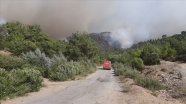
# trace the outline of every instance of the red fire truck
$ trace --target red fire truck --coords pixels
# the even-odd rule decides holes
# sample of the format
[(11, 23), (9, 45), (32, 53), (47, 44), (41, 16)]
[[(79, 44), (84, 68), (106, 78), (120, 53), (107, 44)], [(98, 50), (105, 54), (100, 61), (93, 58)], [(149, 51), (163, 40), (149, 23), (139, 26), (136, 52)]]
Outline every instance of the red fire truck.
[(106, 69), (111, 70), (111, 61), (107, 60), (106, 59), (103, 63), (103, 69)]

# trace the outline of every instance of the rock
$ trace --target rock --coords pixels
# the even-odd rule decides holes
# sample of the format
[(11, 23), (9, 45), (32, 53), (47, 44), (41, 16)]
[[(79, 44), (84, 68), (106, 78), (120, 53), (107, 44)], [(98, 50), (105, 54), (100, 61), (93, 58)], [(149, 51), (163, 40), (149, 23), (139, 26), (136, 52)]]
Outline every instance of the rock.
[(162, 94), (164, 94), (168, 91), (164, 90), (160, 90), (158, 91)]

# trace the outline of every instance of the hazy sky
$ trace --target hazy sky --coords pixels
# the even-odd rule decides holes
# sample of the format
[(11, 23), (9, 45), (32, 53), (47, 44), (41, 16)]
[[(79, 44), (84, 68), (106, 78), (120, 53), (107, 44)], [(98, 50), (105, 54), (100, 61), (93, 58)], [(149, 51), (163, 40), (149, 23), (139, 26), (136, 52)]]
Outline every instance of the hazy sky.
[(94, 32), (99, 32), (108, 31), (112, 32), (112, 38), (118, 40), (125, 47), (129, 46), (136, 42), (143, 41), (148, 39), (161, 37), (163, 34), (172, 35), (176, 33), (180, 33), (181, 31), (186, 30), (186, 0), (0, 0), (0, 23), (7, 21), (19, 21), (26, 24), (40, 24), (43, 30), (55, 38), (60, 39), (70, 35), (72, 33), (77, 31), (82, 32), (84, 31), (89, 33)]

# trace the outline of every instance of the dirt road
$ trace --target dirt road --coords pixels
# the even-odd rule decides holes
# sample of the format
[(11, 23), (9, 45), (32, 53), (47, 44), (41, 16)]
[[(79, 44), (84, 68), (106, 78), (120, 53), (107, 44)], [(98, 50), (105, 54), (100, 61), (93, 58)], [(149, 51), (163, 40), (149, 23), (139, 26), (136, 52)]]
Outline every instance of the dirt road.
[(35, 97), (19, 102), (14, 102), (14, 104), (117, 104), (117, 96), (121, 96), (119, 95), (122, 94), (121, 89), (118, 84), (114, 76), (113, 75), (113, 70), (99, 70), (95, 73), (89, 76), (83, 81), (79, 83), (73, 85), (65, 89), (57, 91), (57, 92), (45, 95), (42, 95), (36, 98)]

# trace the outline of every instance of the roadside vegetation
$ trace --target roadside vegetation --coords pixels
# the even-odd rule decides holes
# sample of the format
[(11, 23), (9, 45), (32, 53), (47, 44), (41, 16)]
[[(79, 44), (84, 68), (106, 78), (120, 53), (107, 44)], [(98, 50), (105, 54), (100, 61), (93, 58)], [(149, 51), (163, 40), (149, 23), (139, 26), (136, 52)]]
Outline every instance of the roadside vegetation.
[(20, 96), (25, 94), (26, 93), (34, 91), (38, 91), (40, 88), (42, 84), (42, 80), (43, 80), (40, 72), (37, 70), (29, 68), (24, 68), (22, 69), (14, 69), (10, 71), (6, 71), (5, 69), (0, 69), (0, 91), (1, 89), (0, 94), (1, 95), (0, 98), (2, 99), (7, 97), (12, 98), (16, 96)]
[(76, 79), (76, 76), (85, 76), (90, 73), (94, 72), (96, 69), (96, 64), (100, 63), (101, 59), (100, 55), (99, 50), (96, 43), (85, 33), (74, 33), (67, 42), (61, 40), (57, 40), (52, 38), (42, 31), (38, 25), (25, 25), (19, 22), (8, 22), (5, 24), (0, 24), (0, 50), (11, 52), (11, 55), (6, 55), (0, 54), (0, 83), (1, 81), (0, 88), (1, 92), (0, 95), (0, 99), (10, 98), (23, 95), (29, 92), (38, 91), (42, 85), (43, 77), (47, 78), (54, 81), (59, 81), (72, 80)]
[[(125, 77), (134, 79), (136, 83), (137, 84), (141, 86), (145, 87), (149, 89), (161, 89), (162, 87), (161, 83), (157, 80), (153, 78), (151, 78), (140, 76), (140, 74), (137, 74), (143, 71), (145, 65), (155, 65), (160, 64), (160, 60), (175, 61), (186, 62), (185, 58), (186, 56), (186, 32), (184, 31), (180, 33), (182, 34), (176, 34), (172, 36), (168, 37), (167, 35), (163, 35), (161, 39), (148, 40), (148, 41), (138, 43), (127, 49), (123, 50), (117, 55), (112, 55), (115, 56), (109, 59), (114, 61), (112, 62), (116, 62), (113, 66), (115, 70), (116, 75), (123, 76)], [(181, 73), (178, 73), (179, 79), (183, 78)]]
[(122, 78), (128, 78), (133, 79), (136, 84), (143, 87), (153, 91), (155, 90), (159, 90), (163, 88), (164, 86), (156, 79), (149, 77), (142, 76), (139, 71), (138, 71), (130, 66), (122, 64), (123, 63), (115, 63), (114, 62), (113, 67), (115, 70), (116, 75), (118, 75)]
[[(110, 47), (106, 50), (100, 48), (98, 44), (85, 32), (81, 33), (73, 33), (72, 36), (67, 38), (67, 40), (57, 40), (44, 33), (38, 25), (26, 25), (19, 22), (13, 22), (8, 22), (4, 24), (0, 24), (0, 50), (11, 52), (11, 55), (0, 55), (0, 77), (1, 81), (0, 88), (1, 92), (0, 99), (21, 95), (24, 95), (25, 93), (39, 90), (42, 84), (42, 78), (44, 77), (54, 81), (58, 81), (73, 80), (78, 76), (85, 76), (89, 73), (93, 73), (96, 69), (96, 65), (102, 63), (103, 60), (107, 59), (112, 61), (115, 71), (116, 75), (122, 76), (125, 78), (129, 78), (133, 79), (139, 85), (143, 87), (147, 88), (151, 90), (158, 90), (163, 88), (160, 82), (155, 79), (149, 77), (145, 77), (139, 74), (143, 71), (145, 65), (151, 65), (160, 64), (160, 60), (179, 61), (186, 62), (186, 32), (181, 32), (181, 34), (177, 34), (169, 37), (167, 35), (163, 35), (161, 39), (150, 40), (136, 44), (129, 48), (125, 49), (112, 48)], [(179, 74), (180, 79), (183, 77)]]
[[(148, 70), (147, 68), (145, 71), (145, 66), (157, 65), (160, 64), (160, 60), (173, 61), (177, 61), (182, 63), (186, 62), (185, 57), (186, 59), (186, 32), (182, 30), (181, 34), (176, 34), (172, 36), (163, 35), (162, 38), (151, 40), (146, 41), (135, 44), (131, 47), (123, 50), (119, 53), (116, 54), (118, 55), (110, 55), (114, 57), (110, 58), (110, 60), (114, 61), (113, 67), (115, 71), (115, 74), (121, 77), (120, 79), (129, 78), (133, 79), (135, 83), (136, 84), (145, 88), (149, 89), (153, 91), (162, 89), (166, 92), (170, 94), (173, 98), (178, 98), (184, 101), (185, 101), (185, 90), (184, 90), (186, 86), (183, 84), (179, 84), (185, 81), (183, 79), (182, 81), (183, 75), (181, 72), (176, 73), (175, 74), (173, 70), (167, 73), (170, 74), (177, 76), (177, 79), (170, 79), (166, 80), (165, 76), (160, 75), (158, 78), (154, 76), (150, 76), (142, 75), (143, 72)], [(171, 81), (175, 81), (180, 82), (180, 83), (175, 85), (170, 85)], [(167, 71), (164, 69), (162, 69), (162, 73), (163, 72)], [(152, 69), (147, 72), (151, 73)], [(160, 79), (161, 79), (165, 80), (164, 81), (163, 83)], [(154, 72), (159, 70), (153, 69), (155, 70)], [(168, 91), (172, 91), (173, 92), (168, 92)]]

